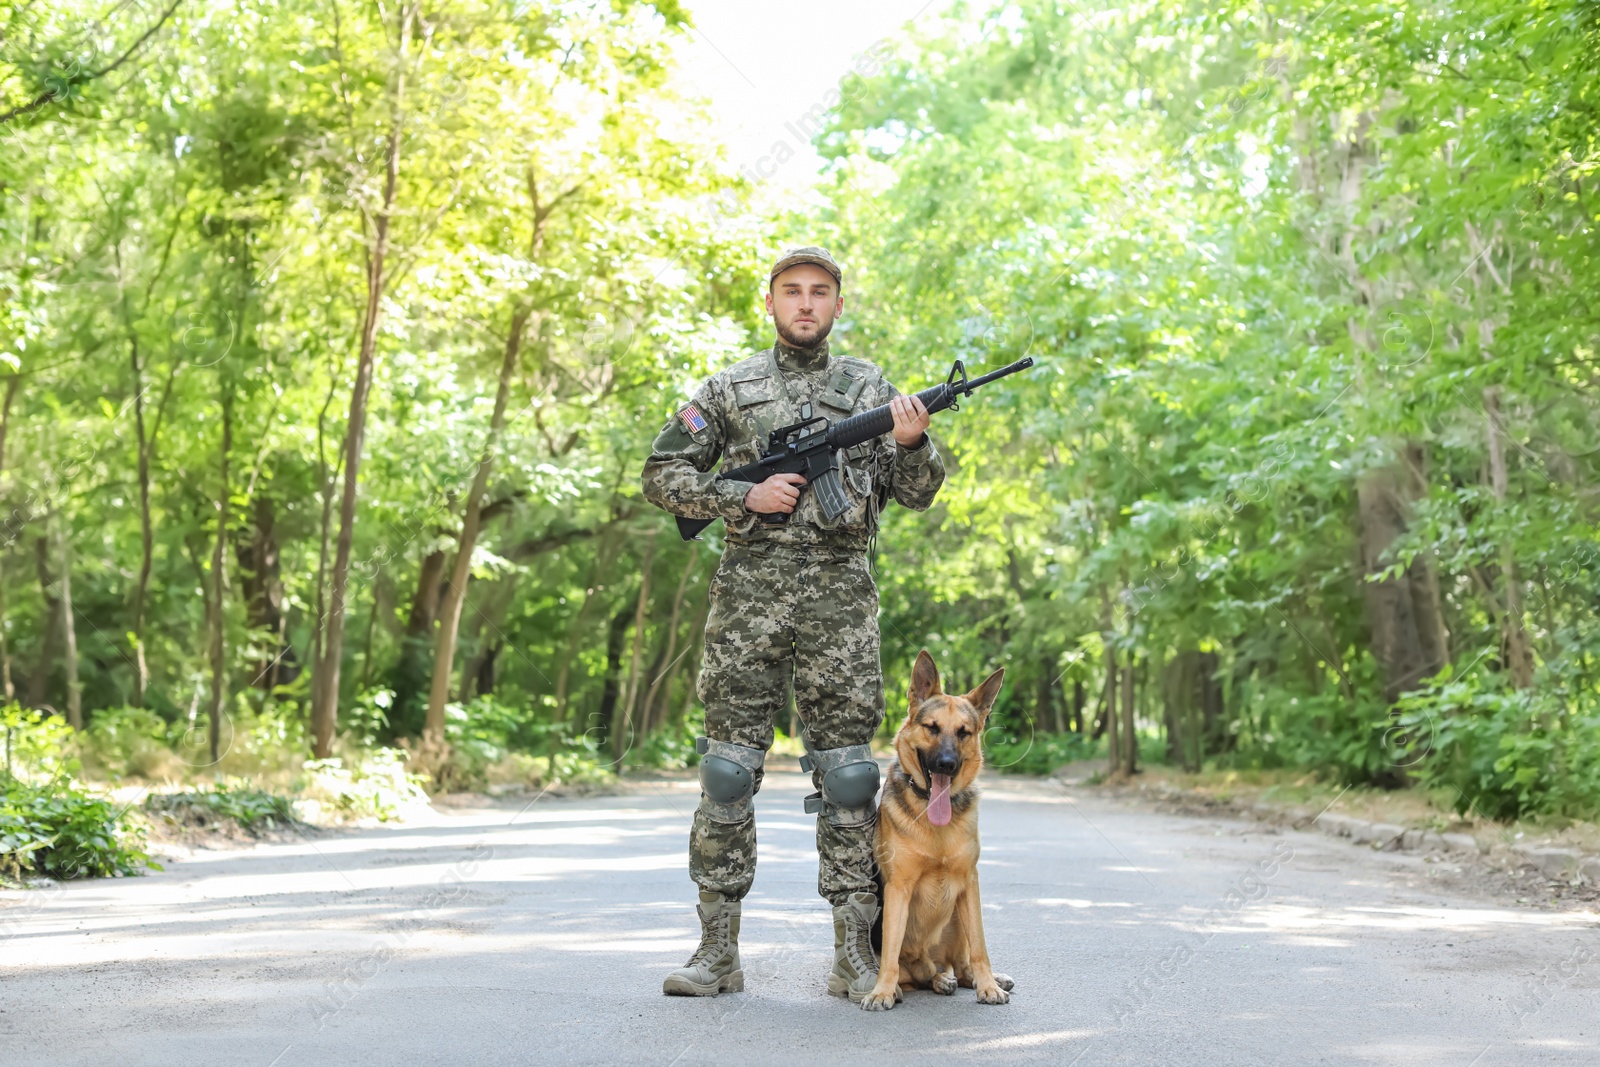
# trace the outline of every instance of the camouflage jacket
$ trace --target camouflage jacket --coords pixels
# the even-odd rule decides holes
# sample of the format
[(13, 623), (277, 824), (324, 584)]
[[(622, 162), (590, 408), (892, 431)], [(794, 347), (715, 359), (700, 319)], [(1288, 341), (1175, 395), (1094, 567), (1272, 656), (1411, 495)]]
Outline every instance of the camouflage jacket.
[(653, 504), (680, 517), (725, 520), (727, 543), (770, 542), (864, 550), (890, 498), (916, 511), (929, 509), (944, 478), (943, 462), (928, 435), (917, 448), (904, 449), (888, 433), (840, 453), (840, 477), (851, 506), (833, 523), (824, 517), (808, 487), (787, 524), (766, 526), (743, 506), (749, 483), (717, 481), (716, 471), (758, 460), (771, 430), (798, 422), (802, 408), (809, 403), (814, 413), (835, 421), (886, 403), (899, 392), (866, 360), (830, 355), (826, 341), (817, 351), (795, 350), (780, 342), (714, 374), (668, 421), (657, 436), (641, 477), (644, 496)]

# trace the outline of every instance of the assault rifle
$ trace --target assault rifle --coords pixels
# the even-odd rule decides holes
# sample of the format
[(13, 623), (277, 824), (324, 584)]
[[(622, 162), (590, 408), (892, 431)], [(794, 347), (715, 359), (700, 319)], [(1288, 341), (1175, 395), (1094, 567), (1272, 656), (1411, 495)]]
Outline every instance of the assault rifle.
[[(884, 405), (833, 423), (821, 415), (770, 432), (767, 451), (756, 461), (721, 473), (718, 479), (758, 484), (777, 473), (796, 473), (805, 476), (807, 484), (799, 489), (815, 488), (821, 508), (830, 520), (836, 519), (850, 506), (837, 471), (837, 453), (892, 431), (894, 423), (890, 405)], [(957, 401), (981, 386), (1035, 365), (1029, 356), (995, 371), (969, 380), (962, 360), (956, 360), (946, 381), (916, 394), (930, 414), (944, 410), (959, 410)], [(717, 520), (677, 518), (677, 528), (684, 542), (697, 539), (700, 532)], [(762, 514), (764, 524), (782, 524), (789, 518), (786, 513)]]

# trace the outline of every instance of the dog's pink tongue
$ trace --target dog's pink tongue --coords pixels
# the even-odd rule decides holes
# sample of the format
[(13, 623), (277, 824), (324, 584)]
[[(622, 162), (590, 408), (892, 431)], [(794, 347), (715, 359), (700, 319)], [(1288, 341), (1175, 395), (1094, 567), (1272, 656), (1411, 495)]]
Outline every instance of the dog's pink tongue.
[(930, 823), (939, 826), (947, 825), (952, 819), (950, 798), (951, 780), (949, 775), (931, 774), (930, 793), (927, 810)]

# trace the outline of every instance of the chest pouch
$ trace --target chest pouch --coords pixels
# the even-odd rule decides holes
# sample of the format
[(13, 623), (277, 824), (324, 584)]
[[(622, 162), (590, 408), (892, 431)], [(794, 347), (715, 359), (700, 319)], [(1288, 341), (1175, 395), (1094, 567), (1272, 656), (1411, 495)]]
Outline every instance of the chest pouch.
[(734, 416), (736, 423), (735, 432), (730, 434), (730, 445), (746, 458), (740, 462), (756, 458), (771, 432), (783, 419), (784, 413), (779, 410), (777, 384), (766, 371), (732, 382), (732, 391), (736, 409)]
[(842, 364), (834, 370), (827, 385), (817, 399), (819, 403), (839, 412), (848, 413), (854, 410), (855, 405), (866, 383), (866, 377), (862, 371)]

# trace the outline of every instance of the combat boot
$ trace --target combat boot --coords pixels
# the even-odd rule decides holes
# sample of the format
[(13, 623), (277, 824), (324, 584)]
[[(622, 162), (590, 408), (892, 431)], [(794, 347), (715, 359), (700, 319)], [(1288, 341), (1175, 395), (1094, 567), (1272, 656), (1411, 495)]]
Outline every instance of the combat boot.
[(851, 893), (845, 905), (833, 907), (835, 942), (833, 969), (828, 978), (828, 990), (831, 995), (846, 996), (853, 1002), (858, 1003), (874, 988), (878, 978), (878, 958), (871, 945), (871, 931), (880, 911), (876, 895), (865, 892)]
[(722, 894), (701, 890), (698, 911), (702, 926), (702, 936), (699, 946), (685, 966), (671, 971), (664, 981), (664, 994), (684, 996), (714, 996), (723, 992), (738, 992), (744, 990), (744, 978), (737, 942), (740, 927), (741, 902), (727, 900)]

